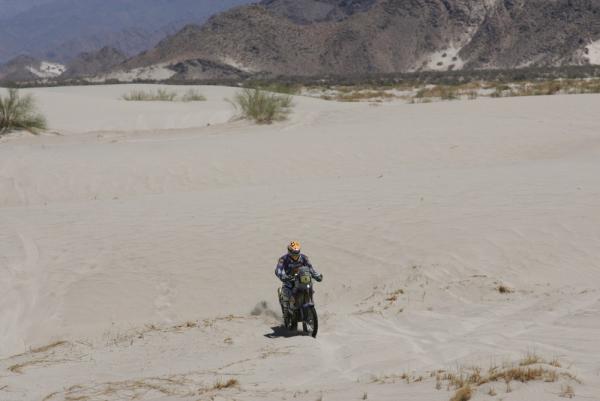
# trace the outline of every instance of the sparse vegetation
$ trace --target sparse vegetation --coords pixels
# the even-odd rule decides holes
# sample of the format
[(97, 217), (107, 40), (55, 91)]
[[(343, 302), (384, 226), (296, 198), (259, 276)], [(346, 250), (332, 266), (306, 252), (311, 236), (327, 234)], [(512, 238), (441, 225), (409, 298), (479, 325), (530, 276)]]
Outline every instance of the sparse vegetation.
[(559, 362), (557, 358), (555, 358), (548, 363), (551, 366), (558, 368), (562, 367), (561, 363)]
[(499, 285), (497, 288), (498, 292), (502, 294), (514, 293), (514, 290), (510, 288), (505, 285)]
[(212, 389), (215, 390), (219, 390), (238, 386), (239, 384), (238, 380), (232, 378), (224, 382), (220, 380), (216, 380), (218, 381), (213, 385)]
[(35, 134), (47, 128), (47, 123), (45, 117), (38, 112), (34, 97), (30, 94), (22, 96), (17, 89), (9, 89), (7, 97), (0, 95), (0, 135), (15, 130), (24, 130)]
[(519, 366), (527, 366), (540, 363), (544, 363), (544, 360), (534, 352), (528, 352), (524, 358), (523, 357), (519, 363)]
[(282, 95), (266, 92), (262, 90), (246, 88), (238, 92), (230, 103), (236, 108), (241, 118), (252, 120), (259, 124), (269, 124), (273, 122), (286, 119), (290, 112), (293, 105), (292, 97), (289, 95)]
[(39, 359), (27, 361), (20, 363), (15, 364), (8, 367), (8, 370), (16, 374), (22, 374), (24, 369), (30, 367), (40, 365), (50, 364), (58, 361), (54, 361), (48, 358), (43, 358)]
[(206, 385), (192, 375), (174, 375), (166, 377), (151, 377), (122, 381), (115, 381), (87, 386), (81, 385), (75, 385), (67, 388), (62, 391), (49, 394), (42, 400), (49, 401), (67, 400), (80, 401), (96, 399), (141, 399), (148, 396), (150, 392), (158, 393), (163, 396), (188, 398), (206, 394), (208, 398), (212, 398), (216, 392), (223, 391), (239, 386), (238, 380), (233, 378), (226, 381), (218, 380), (212, 385)]
[[(581, 383), (577, 377), (563, 369), (559, 369), (560, 365), (556, 359), (548, 362), (543, 358), (534, 353), (527, 353), (523, 358), (514, 363), (506, 363), (502, 367), (492, 366), (485, 370), (477, 366), (467, 367), (460, 367), (457, 371), (435, 370), (428, 373), (427, 377), (435, 380), (435, 389), (440, 390), (444, 389), (455, 392), (450, 401), (463, 400), (469, 400), (477, 391), (492, 396), (497, 395), (497, 387), (503, 384), (506, 394), (513, 391), (511, 384), (515, 382), (524, 383), (535, 381), (551, 383), (559, 382), (563, 383), (563, 392), (567, 398), (571, 392), (573, 383)], [(371, 383), (385, 384), (394, 383), (400, 380), (404, 381), (408, 384), (425, 381), (425, 376), (415, 374), (404, 373), (400, 374), (388, 374), (371, 377)]]
[(390, 294), (388, 296), (385, 300), (392, 303), (396, 301), (400, 295), (404, 294), (404, 290), (403, 289), (399, 289)]
[(525, 383), (532, 381), (536, 381), (555, 382), (562, 378), (569, 380), (577, 381), (577, 378), (566, 372), (561, 372), (554, 369), (540, 357), (534, 354), (529, 354), (516, 365), (502, 367), (492, 367), (485, 373), (478, 367), (467, 369), (462, 369), (459, 373), (443, 372), (438, 372), (436, 380), (439, 382), (447, 382), (449, 388), (459, 389), (468, 385), (476, 387), (495, 382), (506, 382), (507, 392), (510, 392), (510, 383), (514, 381)]
[[(482, 75), (471, 80), (463, 75), (456, 79), (434, 79), (429, 74), (412, 76), (413, 80), (399, 80), (392, 82), (382, 79), (380, 83), (376, 82), (349, 84), (344, 83), (339, 85), (327, 83), (306, 85), (306, 93), (310, 96), (317, 96), (325, 100), (353, 102), (367, 101), (374, 102), (381, 102), (385, 100), (404, 99), (410, 104), (427, 103), (438, 100), (450, 100), (467, 99), (472, 100), (482, 97), (498, 98), (503, 97), (532, 96), (563, 94), (583, 94), (600, 93), (600, 78), (595, 77), (577, 78), (558, 78), (550, 74), (537, 76), (528, 74), (514, 74), (514, 70), (505, 77), (501, 74), (496, 75), (479, 71)], [(486, 77), (490, 79), (481, 79)]]
[(275, 82), (271, 82), (251, 81), (244, 85), (245, 88), (262, 90), (268, 92), (278, 93), (283, 94), (292, 95), (299, 94), (303, 87), (299, 84), (289, 83)]
[(189, 89), (181, 98), (182, 101), (185, 102), (206, 101), (207, 100), (205, 96), (200, 93), (197, 89)]
[(207, 99), (198, 89), (192, 88), (188, 90), (180, 96), (176, 91), (169, 90), (162, 88), (154, 90), (139, 90), (135, 89), (123, 95), (121, 99), (128, 101), (161, 101), (172, 102), (176, 101), (189, 102), (206, 101)]
[(465, 385), (467, 386), (462, 387), (456, 391), (454, 395), (450, 400), (451, 401), (467, 401), (471, 399), (473, 392), (469, 384)]
[(133, 90), (126, 94), (122, 96), (122, 99), (128, 101), (174, 101), (177, 96), (176, 92), (161, 88), (160, 88), (155, 91), (147, 90)]
[(396, 97), (392, 94), (383, 90), (368, 90), (364, 91), (360, 90), (353, 91), (344, 93), (340, 93), (332, 97), (328, 100), (333, 100), (345, 102), (353, 102), (391, 99)]
[(414, 97), (417, 99), (428, 99), (437, 98), (443, 100), (456, 100), (460, 98), (461, 92), (461, 88), (457, 86), (439, 85), (435, 85), (431, 86), (427, 86), (418, 90)]

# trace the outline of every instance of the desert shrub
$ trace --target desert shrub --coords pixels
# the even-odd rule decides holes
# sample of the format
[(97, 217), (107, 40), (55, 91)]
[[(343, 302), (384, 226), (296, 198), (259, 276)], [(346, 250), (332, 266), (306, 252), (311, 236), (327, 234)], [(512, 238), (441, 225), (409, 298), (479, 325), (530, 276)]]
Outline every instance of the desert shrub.
[(352, 91), (338, 94), (334, 99), (338, 101), (349, 102), (356, 102), (365, 100), (380, 99), (390, 99), (395, 97), (394, 95), (385, 91), (381, 90), (366, 90), (362, 91)]
[(458, 93), (457, 87), (444, 85), (435, 85), (437, 86), (423, 88), (418, 91), (415, 96), (417, 99), (430, 98), (439, 98), (442, 100), (455, 100), (459, 98)]
[(245, 86), (245, 88), (262, 90), (268, 92), (278, 93), (282, 94), (293, 95), (298, 94), (302, 90), (302, 86), (298, 84), (292, 83), (272, 82), (268, 83), (260, 82), (251, 82)]
[(177, 92), (167, 90), (162, 88), (155, 91), (137, 90), (133, 90), (126, 94), (122, 96), (122, 99), (128, 101), (174, 101), (177, 95)]
[(182, 101), (187, 102), (202, 101), (206, 101), (206, 97), (200, 93), (197, 89), (189, 89), (181, 98)]
[(215, 390), (220, 390), (224, 389), (238, 386), (239, 384), (238, 380), (233, 378), (224, 382), (219, 379), (213, 386), (212, 389)]
[(447, 87), (442, 87), (440, 93), (440, 98), (443, 100), (455, 100), (459, 98), (457, 92), (455, 88)]
[(467, 401), (471, 399), (473, 393), (471, 387), (467, 384), (466, 386), (462, 387), (456, 391), (455, 395), (452, 397), (450, 401)]
[(428, 96), (429, 90), (426, 88), (420, 88), (415, 95), (415, 98), (420, 99), (424, 98)]
[(498, 98), (505, 96), (509, 92), (511, 88), (509, 86), (505, 85), (496, 85), (493, 92), (489, 95), (491, 96), (489, 97)]
[(256, 89), (245, 88), (236, 94), (231, 102), (242, 118), (252, 120), (260, 124), (268, 124), (276, 121), (285, 119), (289, 114), (293, 105), (292, 97), (289, 95), (282, 95), (271, 93)]
[(498, 286), (497, 289), (499, 293), (504, 294), (513, 293), (514, 291), (509, 287), (505, 285), (502, 284)]
[(25, 130), (36, 134), (40, 130), (46, 129), (47, 125), (45, 117), (38, 112), (35, 99), (31, 93), (22, 97), (17, 89), (9, 89), (7, 97), (0, 95), (0, 135), (13, 130)]

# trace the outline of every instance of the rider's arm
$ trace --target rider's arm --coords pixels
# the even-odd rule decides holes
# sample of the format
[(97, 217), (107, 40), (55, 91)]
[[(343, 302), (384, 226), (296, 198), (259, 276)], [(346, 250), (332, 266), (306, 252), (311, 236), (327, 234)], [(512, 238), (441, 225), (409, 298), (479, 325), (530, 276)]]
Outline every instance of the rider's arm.
[(283, 257), (281, 258), (280, 258), (277, 265), (275, 269), (275, 275), (282, 281), (284, 281), (287, 276), (286, 272), (285, 271), (285, 262)]
[(311, 263), (309, 259), (305, 254), (304, 257), (304, 265), (308, 267), (312, 277), (315, 279), (319, 279), (322, 278), (322, 275), (316, 271), (316, 270)]

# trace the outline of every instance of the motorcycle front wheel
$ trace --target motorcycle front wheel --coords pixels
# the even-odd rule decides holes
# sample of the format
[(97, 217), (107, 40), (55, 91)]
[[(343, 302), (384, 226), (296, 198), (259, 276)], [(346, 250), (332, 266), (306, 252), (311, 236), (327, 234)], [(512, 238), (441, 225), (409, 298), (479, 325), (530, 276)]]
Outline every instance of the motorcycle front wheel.
[(304, 311), (304, 321), (302, 322), (303, 328), (304, 333), (313, 337), (316, 338), (318, 329), (318, 319), (317, 315), (316, 310), (313, 306), (308, 306)]

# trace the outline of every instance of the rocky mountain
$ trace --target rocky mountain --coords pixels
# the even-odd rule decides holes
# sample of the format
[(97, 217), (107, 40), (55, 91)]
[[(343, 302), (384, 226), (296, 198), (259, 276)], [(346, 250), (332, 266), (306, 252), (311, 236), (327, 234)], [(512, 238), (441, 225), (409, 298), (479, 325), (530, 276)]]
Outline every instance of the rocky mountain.
[(95, 52), (86, 52), (82, 53), (66, 65), (66, 71), (61, 76), (61, 78), (73, 78), (90, 77), (106, 73), (125, 61), (127, 57), (124, 53), (116, 49), (109, 47), (105, 47)]
[(0, 80), (7, 81), (31, 81), (43, 79), (52, 79), (60, 77), (66, 71), (66, 66), (61, 64), (44, 61), (28, 56), (20, 56), (3, 65), (0, 65)]
[(145, 49), (150, 48), (167, 35), (175, 33), (187, 23), (202, 23), (211, 15), (237, 5), (248, 3), (252, 0), (45, 0), (0, 0), (0, 63), (24, 54), (41, 59), (46, 59), (59, 62), (68, 62), (82, 52), (92, 52), (107, 46), (115, 48), (129, 55), (134, 55)]
[(198, 79), (233, 74), (308, 75), (385, 73), (430, 70), (493, 68), (514, 68), (526, 66), (551, 66), (573, 64), (600, 63), (600, 0), (265, 0), (258, 4), (238, 7), (212, 17), (203, 25), (190, 25), (163, 40), (155, 47), (128, 61), (123, 68), (140, 69), (155, 65), (167, 66), (175, 79)]

